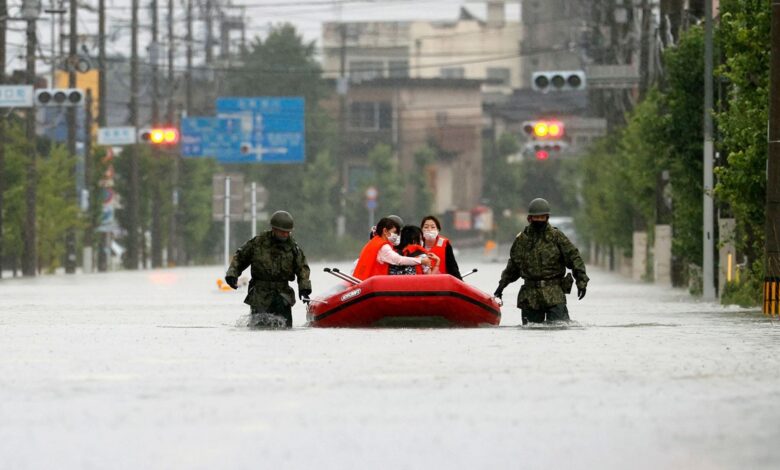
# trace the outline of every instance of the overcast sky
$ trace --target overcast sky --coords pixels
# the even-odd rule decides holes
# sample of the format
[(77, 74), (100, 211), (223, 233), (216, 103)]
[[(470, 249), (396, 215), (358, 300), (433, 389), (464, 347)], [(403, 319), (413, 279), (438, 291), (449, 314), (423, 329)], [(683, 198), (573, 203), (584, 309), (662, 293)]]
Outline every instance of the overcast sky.
[[(300, 30), (306, 39), (319, 42), (321, 35), (321, 23), (328, 21), (340, 21), (456, 20), (461, 6), (465, 6), (473, 13), (480, 17), (485, 17), (485, 1), (443, 0), (233, 0), (220, 0), (220, 4), (244, 5), (249, 19), (247, 34), (249, 38), (266, 34), (270, 23), (291, 22)], [(106, 0), (108, 12), (109, 54), (118, 53), (129, 56), (130, 36), (131, 0)], [(23, 23), (10, 21), (7, 53), (9, 70), (24, 68), (24, 62), (20, 56), (25, 53)], [(149, 24), (150, 18), (148, 6), (151, 0), (141, 0), (140, 20), (142, 27), (139, 38), (140, 43), (139, 52), (143, 58), (147, 57), (146, 48), (150, 40)], [(51, 48), (50, 15), (44, 13), (38, 24), (38, 38), (44, 58), (49, 55)], [(97, 14), (83, 7), (79, 12), (79, 33), (93, 35), (97, 34)], [(175, 35), (182, 38), (185, 34), (184, 11), (184, 0), (174, 0)], [(167, 17), (167, 0), (159, 0), (160, 38), (164, 41), (166, 36), (164, 22)], [(9, 0), (9, 17), (19, 17), (21, 0)], [(517, 4), (508, 4), (507, 15), (509, 19), (515, 19), (519, 16)], [(202, 21), (195, 24), (195, 39), (202, 39)], [(87, 40), (88, 48), (92, 54), (98, 54), (94, 42)], [(97, 5), (97, 0), (79, 0), (80, 5)], [(40, 71), (48, 70), (50, 65), (39, 61), (38, 67)], [(51, 0), (43, 0), (44, 8), (49, 8)], [(184, 54), (177, 54), (179, 61)]]

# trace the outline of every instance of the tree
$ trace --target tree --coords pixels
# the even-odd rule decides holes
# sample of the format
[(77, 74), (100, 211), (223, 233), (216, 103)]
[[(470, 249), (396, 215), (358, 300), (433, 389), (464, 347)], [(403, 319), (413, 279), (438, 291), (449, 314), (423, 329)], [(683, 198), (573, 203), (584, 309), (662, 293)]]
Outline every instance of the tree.
[(182, 223), (180, 228), (185, 257), (185, 262), (203, 263), (214, 262), (220, 252), (221, 233), (219, 224), (212, 223), (212, 175), (218, 171), (218, 164), (212, 159), (185, 159), (183, 163), (180, 178), (181, 195), (179, 201), (179, 212)]
[[(291, 24), (273, 25), (266, 39), (256, 38), (242, 56), (243, 65), (233, 70), (226, 76), (228, 92), (235, 96), (302, 96), (305, 100), (306, 154), (311, 159), (320, 152), (333, 148), (334, 125), (318, 104), (329, 92), (321, 78), (322, 70), (316, 56), (316, 45), (314, 41), (306, 43)], [(253, 164), (238, 169), (246, 174), (248, 181), (260, 181), (269, 191), (269, 206), (272, 210), (283, 209), (295, 214), (303, 209), (303, 199), (299, 196), (304, 183), (305, 165), (272, 165)]]
[(295, 217), (295, 237), (306, 250), (307, 255), (319, 256), (333, 253), (334, 247), (338, 246), (335, 232), (338, 205), (332, 203), (339, 188), (338, 175), (329, 152), (321, 152), (315, 156), (314, 161), (306, 165), (301, 194), (304, 203), (301, 210)]
[(666, 70), (664, 92), (662, 106), (664, 131), (661, 136), (651, 137), (650, 144), (655, 145), (663, 141), (668, 148), (665, 160), (659, 170), (668, 169), (671, 187), (673, 236), (672, 251), (676, 267), (682, 270), (680, 278), (686, 280), (688, 263), (701, 264), (702, 252), (703, 143), (703, 112), (704, 35), (702, 27), (693, 27), (681, 36), (678, 46), (667, 51), (663, 57)]
[(377, 207), (377, 213), (385, 215), (392, 214), (399, 214), (402, 212), (404, 187), (402, 176), (398, 168), (398, 164), (397, 160), (393, 155), (392, 149), (387, 144), (377, 144), (368, 155), (368, 159), (374, 175), (372, 181), (373, 185), (377, 188), (379, 195)]
[(721, 5), (721, 21), (718, 30), (718, 38), (725, 61), (717, 70), (718, 74), (728, 82), (728, 90), (722, 112), (716, 116), (721, 138), (721, 149), (727, 155), (726, 164), (719, 167), (716, 173), (718, 179), (715, 192), (719, 199), (727, 203), (736, 220), (738, 237), (735, 241), (738, 249), (746, 255), (751, 264), (762, 259), (763, 250), (766, 186), (767, 136), (770, 48), (770, 19), (771, 15), (769, 2), (758, 0), (722, 0)]
[(408, 175), (408, 184), (411, 188), (415, 197), (413, 209), (413, 213), (419, 217), (423, 217), (431, 212), (433, 208), (434, 198), (430, 183), (428, 170), (430, 165), (434, 162), (436, 155), (435, 151), (429, 146), (425, 146), (416, 151), (414, 155), (415, 165), (415, 170)]
[(36, 220), (38, 235), (37, 241), (38, 245), (37, 249), (39, 258), (38, 266), (41, 271), (52, 272), (61, 265), (66, 249), (64, 236), (69, 230), (78, 228), (81, 222), (79, 209), (72, 195), (73, 183), (62, 176), (69, 174), (70, 169), (75, 167), (76, 157), (69, 154), (63, 145), (55, 145), (48, 156), (39, 160), (39, 172)]

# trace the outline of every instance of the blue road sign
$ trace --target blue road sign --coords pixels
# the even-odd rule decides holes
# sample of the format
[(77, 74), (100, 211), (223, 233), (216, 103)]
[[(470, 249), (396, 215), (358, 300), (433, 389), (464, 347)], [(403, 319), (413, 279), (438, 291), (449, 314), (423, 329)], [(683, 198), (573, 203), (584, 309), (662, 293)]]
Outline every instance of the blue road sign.
[(210, 157), (220, 159), (221, 155), (240, 151), (242, 140), (240, 129), (241, 124), (239, 119), (224, 119), (213, 117), (191, 117), (182, 119), (180, 130), (181, 135), (180, 146), (183, 157)]
[(224, 149), (216, 156), (219, 161), (225, 163), (302, 163), (305, 158), (305, 127), (304, 123), (305, 101), (299, 97), (223, 97), (217, 99), (216, 106), (218, 118), (240, 119), (240, 145)]

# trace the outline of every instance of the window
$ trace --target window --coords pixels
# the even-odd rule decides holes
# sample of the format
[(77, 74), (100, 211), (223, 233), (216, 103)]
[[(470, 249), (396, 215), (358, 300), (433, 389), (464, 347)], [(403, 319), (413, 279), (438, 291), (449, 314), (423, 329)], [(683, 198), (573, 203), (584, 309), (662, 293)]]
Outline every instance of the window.
[(446, 67), (440, 69), (440, 74), (441, 78), (452, 79), (460, 79), (464, 78), (465, 71), (463, 67)]
[(487, 70), (486, 78), (494, 84), (499, 85), (510, 85), (510, 69), (508, 68), (489, 67)]
[(392, 60), (388, 62), (388, 76), (391, 78), (409, 78), (409, 64), (407, 60)]
[(350, 128), (358, 130), (379, 130), (390, 129), (392, 126), (392, 105), (388, 102), (351, 102), (349, 110), (349, 120)]
[(384, 76), (384, 63), (380, 61), (351, 61), (349, 64), (349, 73), (351, 80), (358, 81), (368, 80), (376, 78), (380, 78)]

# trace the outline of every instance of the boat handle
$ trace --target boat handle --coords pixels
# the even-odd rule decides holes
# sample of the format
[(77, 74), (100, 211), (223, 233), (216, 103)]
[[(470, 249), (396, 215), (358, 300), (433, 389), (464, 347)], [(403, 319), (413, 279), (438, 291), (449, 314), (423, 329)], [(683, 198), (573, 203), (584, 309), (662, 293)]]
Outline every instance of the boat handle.
[(468, 273), (464, 275), (462, 275), (461, 279), (464, 279), (470, 275), (475, 273), (478, 272), (478, 269), (476, 268), (473, 269)]

